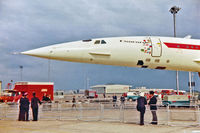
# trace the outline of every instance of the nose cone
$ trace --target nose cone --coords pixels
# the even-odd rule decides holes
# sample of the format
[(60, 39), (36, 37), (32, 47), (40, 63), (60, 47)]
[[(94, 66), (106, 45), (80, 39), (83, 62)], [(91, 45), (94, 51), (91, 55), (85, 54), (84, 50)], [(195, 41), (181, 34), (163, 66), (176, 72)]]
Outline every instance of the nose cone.
[(50, 49), (46, 47), (42, 47), (44, 48), (40, 48), (27, 51), (21, 52), (21, 54), (33, 56), (44, 58), (49, 58), (50, 53)]
[(67, 43), (57, 44), (40, 48), (27, 51), (21, 52), (21, 54), (32, 56), (43, 58), (51, 59), (56, 60), (68, 61), (75, 62), (82, 62), (82, 60), (85, 54), (87, 57), (88, 52), (90, 49), (89, 47), (84, 45), (78, 41), (78, 42)]

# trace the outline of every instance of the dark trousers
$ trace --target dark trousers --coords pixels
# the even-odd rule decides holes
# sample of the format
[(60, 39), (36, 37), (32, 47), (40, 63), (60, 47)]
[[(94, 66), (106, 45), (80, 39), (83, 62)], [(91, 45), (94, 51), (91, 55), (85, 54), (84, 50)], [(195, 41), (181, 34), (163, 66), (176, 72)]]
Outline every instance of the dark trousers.
[(18, 120), (21, 121), (25, 121), (25, 111), (21, 109), (20, 109), (19, 113), (19, 117)]
[(76, 103), (73, 103), (72, 105), (72, 109), (74, 106), (76, 109)]
[(29, 110), (25, 109), (27, 110), (21, 109), (20, 108), (19, 116), (18, 120), (21, 121), (28, 121), (29, 119)]
[(157, 119), (156, 110), (151, 110), (152, 116), (152, 124), (157, 124)]
[(29, 119), (29, 110), (26, 110), (25, 113), (25, 121), (28, 121)]
[(37, 121), (38, 119), (38, 108), (32, 108), (33, 120), (33, 121)]
[(140, 111), (140, 125), (144, 125), (144, 117), (145, 111)]

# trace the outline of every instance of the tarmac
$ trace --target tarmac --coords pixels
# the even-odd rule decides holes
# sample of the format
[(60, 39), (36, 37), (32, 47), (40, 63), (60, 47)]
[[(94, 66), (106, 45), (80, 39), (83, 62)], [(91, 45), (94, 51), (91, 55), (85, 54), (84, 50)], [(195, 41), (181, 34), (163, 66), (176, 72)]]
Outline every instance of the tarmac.
[(98, 121), (88, 122), (76, 120), (58, 121), (39, 121), (35, 122), (31, 121), (26, 122), (18, 121), (14, 120), (16, 121), (7, 120), (9, 121), (4, 120), (0, 120), (0, 133), (200, 133), (200, 127), (185, 127), (173, 126), (159, 125), (155, 125), (147, 124), (143, 126), (137, 125), (139, 124), (128, 123), (108, 122)]

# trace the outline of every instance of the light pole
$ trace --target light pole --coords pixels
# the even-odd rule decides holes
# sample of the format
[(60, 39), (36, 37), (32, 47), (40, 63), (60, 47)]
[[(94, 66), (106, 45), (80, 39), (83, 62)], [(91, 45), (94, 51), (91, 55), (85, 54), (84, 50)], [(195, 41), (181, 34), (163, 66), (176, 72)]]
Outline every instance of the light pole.
[(23, 70), (23, 66), (21, 65), (19, 66), (20, 70), (20, 79), (22, 82), (23, 78), (23, 74), (22, 76)]
[(89, 91), (90, 87), (90, 85), (89, 81), (90, 83), (90, 78), (87, 77), (86, 81), (87, 79), (87, 88)]
[[(173, 15), (174, 29), (174, 37), (176, 37), (176, 16), (175, 16), (181, 8), (174, 6), (173, 7), (172, 6), (170, 10), (169, 10)], [(178, 69), (176, 72), (176, 85), (177, 93), (179, 96), (179, 80)]]
[(52, 60), (48, 59), (48, 82), (52, 81), (51, 80), (51, 61)]

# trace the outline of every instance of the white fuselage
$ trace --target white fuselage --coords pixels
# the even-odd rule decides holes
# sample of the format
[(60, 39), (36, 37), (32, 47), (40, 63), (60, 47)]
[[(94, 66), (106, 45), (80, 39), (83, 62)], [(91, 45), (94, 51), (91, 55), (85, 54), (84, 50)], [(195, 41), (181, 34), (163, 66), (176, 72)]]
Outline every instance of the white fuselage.
[(164, 37), (150, 36), (142, 36), (140, 37), (123, 37), (105, 38), (101, 38), (89, 40), (78, 41), (53, 45), (32, 50), (28, 51), (22, 52), (22, 54), (28, 55), (57, 60), (97, 64), (114, 65), (121, 66), (136, 67), (156, 69), (176, 70), (187, 71), (200, 72), (200, 40), (181, 38)]

